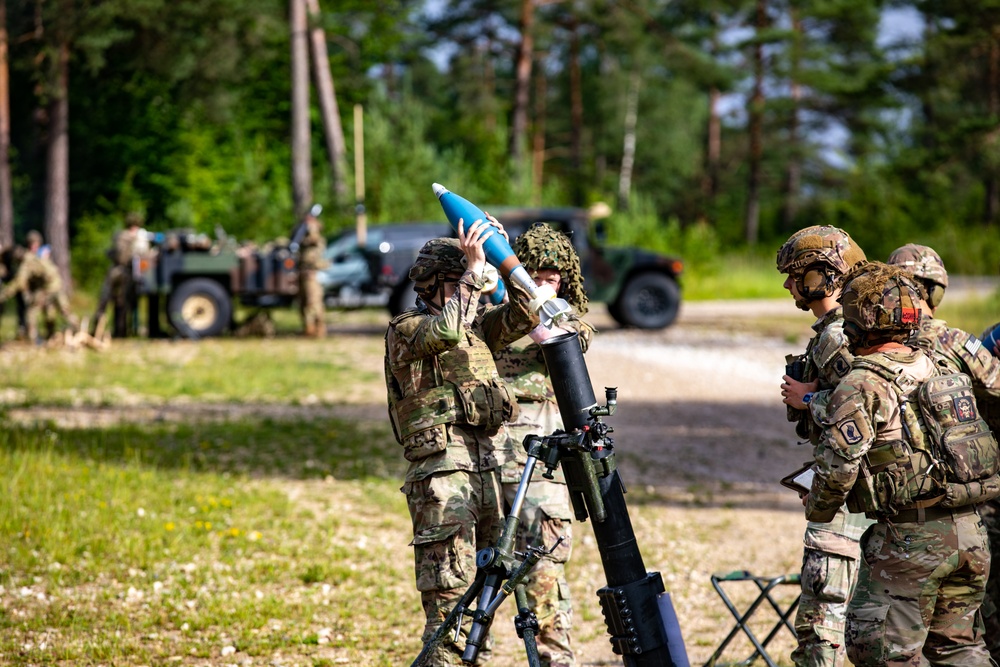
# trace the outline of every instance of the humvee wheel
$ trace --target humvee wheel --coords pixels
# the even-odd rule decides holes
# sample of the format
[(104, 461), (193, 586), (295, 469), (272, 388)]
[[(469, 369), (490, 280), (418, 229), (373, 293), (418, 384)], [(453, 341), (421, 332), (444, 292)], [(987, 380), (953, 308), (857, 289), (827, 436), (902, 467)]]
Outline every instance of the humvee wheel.
[(395, 317), (405, 310), (415, 307), (416, 301), (416, 294), (413, 288), (413, 282), (407, 277), (405, 277), (394, 286), (388, 302), (388, 308), (391, 316)]
[(678, 314), (680, 302), (680, 290), (676, 282), (670, 277), (661, 273), (646, 272), (638, 275), (628, 281), (609, 311), (614, 319), (625, 325), (643, 329), (661, 329), (673, 323)]
[(230, 296), (223, 287), (213, 280), (204, 278), (197, 278), (183, 282), (171, 293), (168, 303), (168, 319), (182, 337), (195, 339), (219, 335), (229, 327), (232, 314), (232, 305)]

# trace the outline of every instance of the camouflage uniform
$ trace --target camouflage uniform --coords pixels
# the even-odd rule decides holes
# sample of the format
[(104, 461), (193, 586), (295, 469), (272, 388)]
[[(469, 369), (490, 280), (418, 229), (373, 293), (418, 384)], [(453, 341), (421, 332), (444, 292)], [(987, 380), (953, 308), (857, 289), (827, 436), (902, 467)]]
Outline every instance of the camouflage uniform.
[[(995, 402), (1000, 396), (1000, 361), (974, 336), (962, 330), (948, 327), (945, 321), (926, 316), (921, 321), (915, 343), (932, 357), (945, 372), (958, 372), (968, 374), (977, 390), (977, 397), (982, 408), (984, 400)], [(896, 249), (890, 256), (887, 263), (903, 267), (920, 282), (923, 297), (934, 309), (939, 305), (948, 285), (948, 276), (940, 256), (931, 247), (909, 244)], [(1000, 661), (1000, 558), (991, 560), (990, 573), (982, 606), (986, 645), (994, 661)], [(991, 552), (1000, 550), (1000, 504), (994, 499), (980, 506), (980, 513), (989, 538)]]
[[(801, 596), (794, 623), (799, 644), (790, 656), (798, 667), (840, 666), (845, 664), (845, 618), (848, 601), (857, 578), (860, 554), (859, 539), (872, 521), (862, 514), (849, 512), (842, 506), (830, 522), (808, 522), (804, 536), (804, 549), (801, 573)], [(834, 308), (812, 325), (816, 335), (807, 343), (806, 358), (810, 367), (806, 377), (819, 379), (819, 391), (815, 392), (809, 404), (809, 440), (815, 447), (818, 443), (831, 391), (849, 371), (854, 356), (848, 351), (843, 331), (843, 316), (841, 308)]]
[(308, 215), (303, 223), (306, 227), (306, 232), (300, 243), (300, 254), (298, 264), (298, 286), (300, 297), (300, 309), (305, 335), (321, 337), (326, 334), (325, 312), (322, 287), (317, 279), (317, 271), (327, 266), (325, 258), (326, 243), (319, 220), (314, 216)]
[[(806, 505), (806, 517), (814, 522), (832, 519), (845, 501), (851, 511), (864, 511), (877, 521), (862, 537), (863, 558), (859, 580), (848, 606), (846, 640), (849, 659), (858, 666), (931, 664), (968, 667), (992, 665), (975, 618), (983, 597), (990, 557), (985, 530), (973, 504), (948, 503), (932, 478), (933, 467), (925, 446), (927, 434), (904, 423), (903, 400), (912, 408), (918, 385), (937, 374), (933, 360), (920, 350), (897, 346), (856, 358), (850, 371), (830, 394), (814, 470), (816, 474)], [(860, 327), (853, 313), (861, 308), (850, 283), (844, 298), (852, 349), (873, 344), (872, 332), (909, 331), (918, 324), (917, 294), (895, 281), (895, 295), (886, 287), (880, 324)]]
[[(516, 548), (522, 552), (529, 546), (551, 547), (561, 535), (565, 539), (553, 553), (541, 559), (524, 582), (529, 605), (535, 613), (539, 623), (537, 642), (541, 666), (546, 667), (574, 667), (575, 661), (570, 636), (572, 625), (572, 601), (564, 567), (572, 554), (572, 528), (573, 518), (563, 468), (557, 467), (550, 481), (537, 472), (532, 477), (522, 506)], [(501, 478), (504, 497), (508, 506), (512, 505), (527, 459), (522, 440), (529, 434), (548, 435), (564, 428), (540, 345), (526, 337), (494, 353), (498, 372), (513, 389), (519, 408), (519, 418), (507, 425), (511, 449), (516, 457), (501, 467)], [(551, 268), (560, 272), (561, 282), (559, 297), (566, 297), (580, 315), (586, 313), (586, 297), (581, 288), (582, 280), (578, 258), (568, 238), (546, 226), (539, 225), (531, 228), (515, 240), (513, 250), (529, 273), (539, 268)], [(584, 352), (589, 347), (594, 329), (575, 314), (571, 320), (560, 324), (561, 328), (578, 331)]]
[(26, 317), (28, 340), (39, 341), (39, 316), (45, 319), (47, 337), (54, 335), (57, 312), (74, 331), (78, 325), (76, 317), (70, 312), (67, 298), (62, 289), (62, 281), (57, 268), (49, 258), (41, 258), (29, 251), (24, 251), (21, 257), (19, 266), (12, 280), (4, 285), (0, 293), (0, 302), (4, 302), (16, 294), (21, 293), (26, 305)]
[(115, 310), (115, 335), (122, 336), (127, 333), (127, 320), (133, 288), (133, 261), (140, 224), (129, 218), (129, 226), (113, 235), (111, 247), (105, 253), (112, 263), (106, 275), (100, 291), (98, 303), (92, 321), (92, 329), (95, 333), (105, 318), (108, 305), (113, 302)]
[[(861, 535), (872, 522), (862, 514), (851, 513), (841, 506), (829, 522), (808, 522), (803, 539), (804, 546), (801, 573), (801, 594), (794, 622), (798, 645), (790, 655), (796, 667), (840, 667), (846, 664), (845, 637), (845, 619), (848, 601), (857, 579)], [(808, 343), (803, 359), (805, 366), (803, 381), (818, 381), (818, 387), (804, 411), (788, 407), (788, 419), (796, 422), (796, 433), (810, 442), (815, 448), (818, 444), (831, 391), (850, 370), (853, 355), (848, 351), (843, 329), (843, 314), (838, 306), (823, 314), (811, 327), (815, 333)], [(802, 282), (804, 273), (828, 274), (829, 278), (812, 282), (812, 287), (801, 287), (800, 293), (812, 290), (797, 306), (808, 311), (810, 301), (832, 294), (837, 286), (837, 277), (842, 276), (855, 264), (865, 259), (864, 254), (842, 230), (827, 226), (815, 226), (798, 231), (779, 251), (777, 268)]]
[[(483, 278), (467, 270), (457, 284), (456, 292), (435, 316), (423, 304), (392, 319), (386, 335), (386, 379), (390, 397), (390, 417), (409, 464), (402, 490), (407, 498), (413, 526), (416, 583), (427, 619), (423, 636), (426, 643), (474, 579), (476, 550), (495, 544), (502, 527), (498, 468), (511, 457), (504, 421), (516, 418), (516, 401), (497, 373), (491, 353), (522, 337), (538, 323), (527, 311), (528, 294), (513, 286), (509, 305), (477, 309)], [(453, 643), (450, 637), (429, 657), (431, 665), (460, 665), (465, 642)], [(444, 244), (458, 250), (453, 240), (434, 240), (424, 247)]]

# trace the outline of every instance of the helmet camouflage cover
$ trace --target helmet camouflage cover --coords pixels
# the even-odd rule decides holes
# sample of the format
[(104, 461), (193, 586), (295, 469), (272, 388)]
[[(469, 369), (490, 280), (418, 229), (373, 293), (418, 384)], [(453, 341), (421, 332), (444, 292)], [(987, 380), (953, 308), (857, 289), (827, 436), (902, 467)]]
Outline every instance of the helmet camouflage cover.
[(861, 262), (866, 261), (865, 253), (844, 230), (832, 226), (811, 226), (796, 232), (782, 245), (777, 254), (777, 268), (780, 273), (796, 274), (817, 263), (822, 263), (831, 267), (837, 274), (844, 275)]
[(536, 223), (516, 238), (513, 244), (514, 253), (528, 272), (534, 278), (537, 271), (541, 269), (552, 269), (560, 272), (560, 287), (558, 295), (572, 305), (579, 315), (585, 315), (588, 309), (588, 298), (583, 287), (583, 279), (579, 257), (569, 236), (544, 223)]
[(841, 300), (845, 324), (845, 334), (852, 339), (864, 332), (875, 335), (866, 338), (891, 339), (902, 343), (908, 338), (911, 332), (919, 327), (921, 312), (919, 306), (919, 291), (909, 274), (904, 269), (879, 262), (871, 262), (858, 268), (846, 277)]
[(416, 260), (408, 274), (409, 279), (417, 283), (427, 281), (442, 273), (464, 273), (466, 265), (465, 256), (459, 245), (459, 240), (451, 238), (437, 238), (426, 242), (419, 252)]
[(907, 244), (891, 252), (887, 264), (899, 266), (909, 271), (918, 279), (932, 282), (947, 288), (948, 284), (948, 276), (943, 261), (936, 251), (927, 246), (915, 244)]

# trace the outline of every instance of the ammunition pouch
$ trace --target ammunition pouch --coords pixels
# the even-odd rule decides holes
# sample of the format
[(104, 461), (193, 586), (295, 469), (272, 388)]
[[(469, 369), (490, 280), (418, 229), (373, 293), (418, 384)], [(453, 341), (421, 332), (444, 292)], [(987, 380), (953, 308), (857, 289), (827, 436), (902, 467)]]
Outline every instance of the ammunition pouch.
[(945, 495), (945, 485), (933, 476), (934, 463), (925, 452), (919, 451), (912, 452), (904, 440), (894, 440), (880, 444), (865, 455), (865, 464), (861, 466), (858, 477), (847, 499), (847, 507), (850, 512), (872, 514), (891, 515), (904, 508), (933, 505), (941, 502)]
[(956, 508), (971, 505), (977, 505), (1000, 497), (1000, 473), (987, 479), (970, 482), (965, 484), (949, 483), (945, 485), (945, 496), (940, 505), (946, 508)]
[(390, 406), (389, 412), (398, 441), (404, 448), (404, 458), (411, 462), (420, 460), (433, 454), (446, 451), (448, 439), (446, 424), (455, 422), (458, 414), (452, 385), (442, 385), (399, 400)]
[(457, 397), (461, 405), (461, 412), (464, 418), (459, 420), (471, 426), (481, 427), (491, 431), (500, 427), (503, 423), (515, 420), (519, 413), (518, 405), (512, 391), (502, 380), (495, 378), (488, 384), (480, 384), (456, 387)]
[(448, 383), (390, 402), (389, 414), (397, 440), (404, 447), (404, 457), (409, 461), (416, 461), (446, 450), (448, 439), (447, 424), (462, 424), (494, 431), (506, 422), (515, 420), (518, 415), (518, 406), (510, 389), (500, 379), (494, 379), (488, 384), (458, 386)]

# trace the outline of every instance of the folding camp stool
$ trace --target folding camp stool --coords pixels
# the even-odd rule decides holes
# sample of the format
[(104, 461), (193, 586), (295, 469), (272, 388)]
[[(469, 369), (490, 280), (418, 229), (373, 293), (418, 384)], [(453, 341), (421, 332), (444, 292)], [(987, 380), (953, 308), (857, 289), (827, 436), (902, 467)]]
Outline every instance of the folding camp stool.
[[(735, 571), (728, 573), (716, 573), (711, 576), (712, 585), (736, 620), (736, 624), (705, 664), (705, 667), (721, 667), (721, 665), (750, 665), (760, 656), (769, 667), (778, 667), (766, 651), (766, 647), (784, 626), (794, 637), (798, 637), (790, 619), (799, 602), (799, 595), (784, 611), (770, 593), (779, 585), (800, 585), (800, 574), (783, 575), (769, 578), (756, 576), (747, 571)], [(741, 614), (721, 586), (723, 582), (741, 582), (743, 581), (754, 582), (760, 593), (750, 606)], [(756, 649), (746, 660), (736, 663), (722, 663), (718, 661), (726, 647), (741, 629)], [(764, 602), (768, 603), (779, 618), (763, 641), (759, 641), (754, 633), (748, 625), (749, 620)]]

